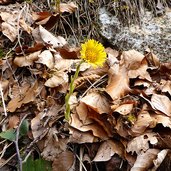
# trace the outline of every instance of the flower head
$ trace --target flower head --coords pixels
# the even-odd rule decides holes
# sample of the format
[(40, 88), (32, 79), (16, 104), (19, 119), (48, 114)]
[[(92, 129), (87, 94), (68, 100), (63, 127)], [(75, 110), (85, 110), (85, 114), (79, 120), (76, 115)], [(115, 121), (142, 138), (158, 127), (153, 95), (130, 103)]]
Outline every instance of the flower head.
[(105, 51), (105, 49), (103, 45), (97, 41), (92, 39), (89, 40), (80, 46), (82, 47), (80, 54), (81, 52), (81, 59), (85, 60), (86, 62), (90, 64), (95, 68), (99, 66), (103, 66), (103, 65), (106, 60), (107, 55)]

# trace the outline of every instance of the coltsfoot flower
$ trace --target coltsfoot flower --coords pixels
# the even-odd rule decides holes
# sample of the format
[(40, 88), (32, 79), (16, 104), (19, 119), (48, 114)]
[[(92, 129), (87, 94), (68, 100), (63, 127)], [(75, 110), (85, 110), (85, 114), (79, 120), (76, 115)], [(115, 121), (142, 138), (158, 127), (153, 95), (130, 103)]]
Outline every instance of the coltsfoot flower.
[(107, 55), (105, 51), (105, 49), (103, 45), (97, 41), (92, 39), (89, 40), (83, 44), (81, 45), (81, 49), (82, 47), (80, 54), (81, 52), (81, 59), (82, 59), (86, 62), (93, 66), (95, 68), (103, 66), (104, 62), (106, 61)]

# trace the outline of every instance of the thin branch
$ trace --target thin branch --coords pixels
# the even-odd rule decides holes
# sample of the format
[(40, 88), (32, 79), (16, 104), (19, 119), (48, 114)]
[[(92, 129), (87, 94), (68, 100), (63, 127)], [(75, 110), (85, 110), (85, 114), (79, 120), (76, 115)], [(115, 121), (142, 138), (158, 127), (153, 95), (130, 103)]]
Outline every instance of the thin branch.
[(0, 82), (0, 92), (2, 100), (2, 101), (4, 112), (5, 118), (7, 116), (7, 112), (5, 102), (2, 88), (2, 84)]
[(24, 120), (28, 115), (30, 113), (27, 113), (22, 119), (16, 131), (16, 138), (14, 144), (15, 142), (16, 151), (18, 159), (19, 165), (19, 171), (22, 171), (22, 159), (20, 155), (19, 147), (18, 143), (20, 130), (21, 125)]

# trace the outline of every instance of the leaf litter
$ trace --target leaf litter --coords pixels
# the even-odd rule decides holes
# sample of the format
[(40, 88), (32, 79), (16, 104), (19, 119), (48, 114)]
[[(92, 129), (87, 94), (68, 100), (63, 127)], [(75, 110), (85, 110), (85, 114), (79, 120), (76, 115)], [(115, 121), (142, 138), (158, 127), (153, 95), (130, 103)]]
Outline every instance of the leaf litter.
[[(53, 18), (58, 19), (59, 13), (72, 13), (78, 8), (73, 2), (65, 4), (60, 4), (60, 10), (53, 14), (46, 12), (36, 12), (30, 13), (27, 20), (16, 13), (12, 14), (8, 12), (1, 12), (1, 33), (5, 36), (12, 42), (17, 41), (18, 31), (19, 29), (26, 32), (26, 34), (33, 38), (33, 44), (22, 45), (15, 47), (13, 53), (1, 59), (1, 80), (2, 90), (1, 97), (5, 102), (5, 106), (1, 103), (0, 110), (1, 108), (1, 160), (17, 164), (18, 160), (7, 160), (16, 153), (9, 152), (11, 156), (7, 155), (9, 148), (5, 148), (6, 143), (10, 145), (10, 140), (14, 141), (15, 137), (14, 132), (9, 130), (17, 130), (25, 114), (29, 125), (29, 129), (24, 137), (19, 137), (19, 141), (24, 142), (18, 147), (24, 149), (23, 160), (30, 155), (38, 154), (44, 159), (51, 162), (53, 171), (64, 170), (76, 170), (83, 167), (88, 169), (91, 165), (96, 165), (100, 171), (100, 163), (106, 163), (105, 168), (108, 171), (108, 163), (113, 164), (118, 160), (124, 163), (124, 166), (121, 165), (121, 170), (125, 169), (133, 171), (138, 171), (157, 170), (165, 159), (167, 159), (171, 147), (169, 147), (171, 123), (171, 63), (161, 63), (155, 54), (150, 51), (143, 54), (134, 50), (119, 52), (117, 50), (106, 47), (107, 61), (102, 67), (94, 68), (85, 63), (81, 63), (79, 76), (75, 81), (75, 90), (69, 102), (71, 109), (71, 117), (68, 123), (64, 118), (65, 106), (65, 96), (69, 89), (70, 76), (74, 75), (79, 60), (80, 46), (72, 47), (61, 35), (55, 36), (48, 29), (49, 21)], [(4, 117), (5, 113), (6, 108), (8, 117)], [(37, 149), (32, 148), (36, 145)], [(4, 167), (3, 163), (0, 167)]]

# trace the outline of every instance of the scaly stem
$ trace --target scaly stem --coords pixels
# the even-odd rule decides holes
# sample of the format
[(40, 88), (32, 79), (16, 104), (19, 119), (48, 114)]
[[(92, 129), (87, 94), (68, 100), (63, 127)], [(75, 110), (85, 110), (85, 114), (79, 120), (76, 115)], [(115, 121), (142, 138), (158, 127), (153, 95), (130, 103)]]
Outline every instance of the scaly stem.
[(80, 67), (83, 62), (83, 59), (78, 65), (76, 69), (76, 71), (73, 77), (71, 77), (71, 80), (69, 88), (69, 92), (66, 94), (65, 99), (66, 110), (65, 111), (65, 118), (68, 122), (70, 118), (70, 106), (69, 102), (70, 98), (74, 91), (75, 87), (74, 82), (77, 78), (80, 70)]

